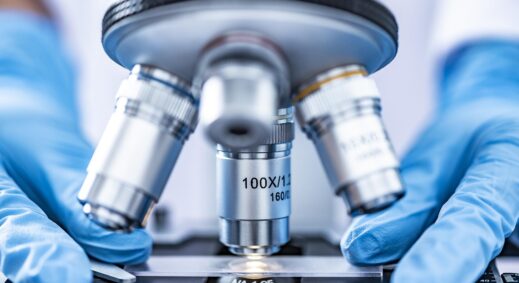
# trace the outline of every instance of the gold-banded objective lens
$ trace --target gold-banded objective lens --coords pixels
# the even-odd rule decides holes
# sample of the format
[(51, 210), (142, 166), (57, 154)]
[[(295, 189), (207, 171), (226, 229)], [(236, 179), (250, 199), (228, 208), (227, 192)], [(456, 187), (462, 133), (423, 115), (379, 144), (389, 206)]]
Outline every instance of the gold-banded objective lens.
[(368, 77), (368, 73), (364, 67), (357, 65), (351, 65), (333, 69), (319, 75), (313, 80), (301, 87), (299, 93), (294, 96), (293, 100), (296, 104), (296, 116), (305, 133), (313, 140), (335, 193), (343, 198), (353, 216), (378, 211), (390, 205), (403, 196), (404, 192), (399, 173), (399, 164), (381, 118), (380, 94), (374, 80)]
[(346, 70), (338, 74), (330, 76), (312, 83), (308, 86), (304, 86), (299, 92), (293, 99), (293, 102), (296, 103), (302, 100), (314, 92), (318, 90), (323, 86), (335, 80), (357, 76), (366, 76), (368, 75), (367, 71), (360, 67), (358, 69), (350, 70)]

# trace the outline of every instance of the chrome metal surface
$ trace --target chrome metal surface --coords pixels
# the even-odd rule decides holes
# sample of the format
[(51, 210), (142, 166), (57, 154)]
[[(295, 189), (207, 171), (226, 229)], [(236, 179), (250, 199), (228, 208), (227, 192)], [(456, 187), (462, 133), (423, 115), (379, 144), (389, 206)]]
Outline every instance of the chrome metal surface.
[(339, 193), (348, 204), (352, 212), (357, 215), (374, 212), (386, 208), (398, 200), (403, 195), (400, 175), (398, 170), (392, 168), (390, 169), (382, 170), (375, 172), (348, 185)]
[(245, 32), (259, 35), (272, 41), (287, 58), (289, 68), (291, 86), (296, 87), (322, 71), (338, 66), (350, 64), (361, 64), (371, 73), (383, 67), (393, 59), (397, 50), (397, 44), (385, 30), (362, 17), (336, 9), (300, 1), (274, 0), (227, 1), (211, 0), (198, 1), (194, 0), (176, 3), (143, 12), (121, 21), (108, 30), (103, 39), (104, 48), (110, 57), (124, 67), (129, 68), (137, 64), (150, 64), (178, 75), (188, 81), (194, 79), (200, 57), (207, 45), (220, 36), (232, 32)]
[(229, 250), (235, 254), (244, 256), (251, 255), (263, 256), (273, 254), (279, 251), (281, 246), (289, 241), (289, 217), (284, 218), (264, 220), (230, 220), (222, 218), (220, 220), (221, 233), (220, 234), (220, 241), (229, 246)]
[(355, 65), (330, 70), (309, 83), (301, 87), (299, 93), (294, 96), (297, 103), (297, 117), (305, 132), (314, 142), (331, 183), (336, 193), (344, 197), (352, 215), (374, 212), (390, 205), (402, 196), (404, 192), (399, 173), (399, 164), (380, 116), (380, 97), (374, 81), (366, 77), (367, 73), (362, 67)]
[(289, 239), (289, 228), (291, 181), (290, 160), (291, 143), (294, 137), (293, 119), (292, 108), (279, 110), (271, 127), (270, 135), (265, 139), (263, 145), (247, 149), (235, 150), (219, 145), (217, 149), (217, 184), (218, 208), (220, 219), (220, 241), (229, 247), (231, 252), (241, 255), (269, 255), (278, 251)]
[(290, 203), (288, 199), (281, 201), (272, 201), (271, 194), (283, 190), (290, 191), (291, 180), (290, 169), (290, 148), (275, 152), (273, 147), (271, 154), (280, 154), (276, 157), (272, 156), (263, 158), (259, 155), (245, 157), (242, 155), (236, 158), (230, 158), (223, 152), (219, 152), (217, 156), (218, 173), (217, 174), (217, 186), (222, 197), (219, 205), (220, 216), (230, 219), (272, 219), (286, 217), (290, 214)]
[(222, 37), (214, 42), (202, 57), (196, 84), (201, 84), (201, 121), (206, 134), (214, 143), (235, 149), (248, 148), (259, 145), (269, 136), (272, 123), (280, 106), (289, 107), (289, 96), (288, 77), (286, 67), (282, 57), (266, 41), (252, 35), (235, 34)]
[[(254, 277), (258, 278), (267, 277), (303, 277), (336, 278), (362, 278), (367, 281), (361, 282), (380, 282), (382, 275), (382, 269), (380, 266), (366, 267), (359, 267), (349, 264), (343, 257), (335, 256), (320, 257), (316, 256), (282, 256), (258, 258), (243, 258), (219, 256), (152, 256), (145, 265), (130, 266), (126, 270), (140, 278), (153, 277), (214, 277), (231, 276)], [(370, 281), (371, 277), (376, 281)]]
[(138, 225), (138, 223), (134, 223), (135, 219), (142, 219), (142, 226), (146, 223), (147, 218), (154, 204), (153, 198), (149, 195), (137, 188), (122, 182), (113, 179), (109, 179), (97, 174), (88, 174), (84, 182), (83, 186), (91, 189), (87, 190), (81, 190), (78, 198), (87, 200), (82, 210), (96, 222), (104, 226), (114, 230), (127, 230), (133, 226)]
[(145, 225), (147, 217), (160, 196), (178, 157), (185, 141), (196, 126), (198, 103), (187, 84), (170, 74), (152, 67), (136, 66), (128, 79), (124, 81), (117, 96), (116, 108), (97, 147), (93, 157), (88, 167), (88, 175), (78, 195), (79, 200), (84, 204), (84, 211), (95, 221), (108, 228), (118, 230), (128, 230)]

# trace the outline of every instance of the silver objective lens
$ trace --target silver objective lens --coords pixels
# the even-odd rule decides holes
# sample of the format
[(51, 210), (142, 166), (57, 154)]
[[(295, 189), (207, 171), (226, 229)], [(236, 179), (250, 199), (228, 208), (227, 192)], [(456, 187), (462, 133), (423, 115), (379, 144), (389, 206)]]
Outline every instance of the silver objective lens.
[(182, 148), (184, 143), (195, 128), (197, 123), (198, 102), (192, 93), (190, 85), (170, 74), (156, 68), (137, 65), (132, 71), (128, 79), (123, 82), (117, 95), (115, 110), (98, 145), (87, 170), (88, 174), (77, 198), (83, 203), (84, 212), (95, 221), (103, 226), (115, 230), (130, 230), (136, 227), (143, 227), (153, 206), (159, 199)]
[(289, 241), (289, 227), (291, 183), (290, 156), (294, 135), (293, 112), (292, 108), (279, 109), (271, 127), (269, 136), (258, 146), (249, 149), (233, 150), (221, 145), (217, 145), (217, 184), (220, 221), (220, 241), (228, 247), (232, 253), (240, 255), (255, 256), (269, 255), (279, 251), (281, 246)]
[(300, 88), (299, 93), (295, 95), (294, 99), (297, 104), (297, 118), (306, 133), (313, 141), (317, 149), (330, 181), (337, 195), (342, 196), (349, 208), (350, 212), (353, 216), (377, 211), (386, 208), (403, 196), (404, 191), (399, 172), (399, 164), (381, 119), (380, 114), (381, 109), (379, 92), (374, 81), (367, 77), (367, 73), (363, 67), (355, 65), (337, 68), (320, 75), (316, 79)]
[(199, 70), (198, 83), (201, 87), (201, 115), (200, 119), (207, 136), (215, 143), (230, 148), (248, 148), (259, 145), (269, 136), (272, 123), (278, 109), (289, 105), (289, 84), (285, 63), (281, 56), (275, 51), (275, 47), (265, 40), (255, 36), (244, 34), (236, 34), (222, 37), (212, 43), (201, 59)]

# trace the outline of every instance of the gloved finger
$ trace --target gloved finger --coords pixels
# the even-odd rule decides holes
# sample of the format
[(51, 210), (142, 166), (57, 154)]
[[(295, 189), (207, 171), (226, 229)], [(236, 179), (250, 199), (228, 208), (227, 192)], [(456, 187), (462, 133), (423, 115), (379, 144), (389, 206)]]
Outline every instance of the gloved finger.
[(442, 96), (440, 111), (432, 127), (427, 130), (417, 145), (404, 160), (402, 166), (404, 183), (408, 195), (393, 207), (383, 212), (356, 220), (343, 240), (344, 253), (349, 260), (358, 264), (379, 264), (400, 259), (429, 225), (435, 220), (440, 207), (452, 194), (465, 173), (471, 161), (470, 150), (474, 135), (478, 132), (481, 126), (499, 116), (504, 117), (517, 116), (517, 106), (515, 98), (518, 90), (516, 65), (510, 58), (518, 58), (519, 52), (516, 43), (490, 41), (468, 46), (455, 53), (446, 61), (440, 92)]
[[(22, 117), (17, 122), (18, 127), (23, 127), (26, 123), (31, 123), (31, 133), (16, 133), (20, 139), (25, 138), (29, 139), (29, 135), (36, 135), (40, 137), (38, 150), (31, 149), (28, 143), (7, 144), (11, 152), (6, 154), (9, 160), (7, 164), (9, 172), (29, 196), (34, 200), (82, 246), (89, 255), (106, 262), (125, 264), (139, 263), (145, 261), (151, 253), (152, 239), (146, 231), (140, 229), (129, 233), (124, 233), (109, 231), (96, 224), (86, 217), (77, 198), (78, 191), (85, 177), (86, 167), (89, 161), (92, 150), (89, 144), (78, 134), (59, 127), (53, 127), (49, 122), (39, 122), (32, 119), (27, 120)], [(12, 131), (16, 131), (13, 126)], [(58, 141), (55, 137), (59, 137)]]
[[(439, 209), (454, 191), (455, 187), (451, 185), (461, 178), (463, 170), (467, 167), (464, 157), (466, 153), (459, 148), (465, 148), (469, 141), (467, 137), (471, 127), (468, 126), (453, 134), (450, 123), (464, 123), (468, 125), (473, 124), (469, 121), (461, 121), (457, 118), (446, 115), (443, 121), (450, 121), (448, 123), (440, 121), (429, 128), (402, 162), (402, 176), (406, 194), (400, 201), (384, 211), (360, 217), (354, 220), (345, 234), (341, 243), (343, 253), (350, 262), (361, 265), (376, 265), (391, 262), (400, 259), (419, 237), (428, 226), (436, 219)], [(456, 142), (445, 139), (447, 135)]]
[(3, 168), (0, 168), (0, 271), (6, 275), (12, 282), (90, 282), (92, 278), (89, 261), (87, 257), (79, 245), (75, 242), (57, 225), (48, 219), (46, 215), (32, 202), (25, 195), (7, 175)]
[[(393, 282), (474, 282), (485, 269), (488, 264), (502, 249), (505, 237), (509, 236), (513, 231), (519, 218), (519, 149), (519, 125), (516, 120), (501, 121), (498, 125), (490, 123), (483, 128), (475, 147), (477, 151), (473, 163), (463, 179), (455, 193), (443, 207), (436, 223), (427, 230), (401, 261), (394, 274)], [(427, 273), (419, 272), (426, 269)]]

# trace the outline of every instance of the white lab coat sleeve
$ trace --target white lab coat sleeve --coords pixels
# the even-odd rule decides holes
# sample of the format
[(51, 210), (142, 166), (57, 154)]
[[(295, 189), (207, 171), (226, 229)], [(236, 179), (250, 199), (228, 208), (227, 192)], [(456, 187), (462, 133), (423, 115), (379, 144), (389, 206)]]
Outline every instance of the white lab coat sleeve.
[(500, 39), (519, 40), (519, 0), (438, 0), (432, 28), (431, 43), (431, 50), (433, 57), (441, 68), (443, 61), (449, 53), (459, 47), (471, 42), (488, 39)]

